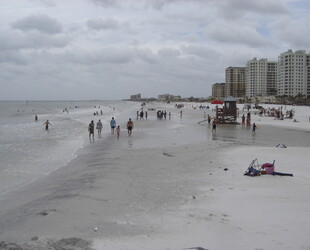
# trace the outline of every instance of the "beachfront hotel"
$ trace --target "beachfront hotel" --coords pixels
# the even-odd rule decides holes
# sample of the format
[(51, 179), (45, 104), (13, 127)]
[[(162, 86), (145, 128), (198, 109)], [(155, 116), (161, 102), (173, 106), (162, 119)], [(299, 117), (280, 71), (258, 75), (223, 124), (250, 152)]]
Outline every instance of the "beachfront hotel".
[(310, 94), (310, 54), (307, 54), (305, 50), (299, 50), (295, 52), (289, 50), (281, 54), (278, 58), (278, 78), (277, 95), (284, 96), (282, 95), (291, 96), (295, 96), (300, 94), (304, 95), (309, 98)]
[(238, 98), (246, 96), (245, 95), (245, 67), (227, 67), (225, 71), (225, 95), (226, 97), (231, 96)]
[(215, 98), (220, 99), (224, 97), (225, 97), (225, 83), (216, 83), (212, 85), (212, 97)]
[(229, 67), (225, 69), (225, 86), (219, 86), (217, 83), (212, 85), (212, 96), (215, 97), (219, 96), (219, 88), (225, 89), (225, 97), (232, 96), (236, 98), (267, 98), (279, 96), (291, 96), (295, 97), (299, 95), (306, 97), (310, 97), (310, 54), (303, 50), (294, 51), (290, 50), (283, 53), (278, 57), (278, 61), (269, 61), (265, 58), (259, 59), (255, 58), (246, 62), (246, 67)]
[(268, 60), (264, 58), (259, 60), (256, 58), (248, 61), (245, 68), (246, 94), (247, 97), (270, 96), (276, 94), (277, 78), (277, 74), (278, 62), (268, 62)]

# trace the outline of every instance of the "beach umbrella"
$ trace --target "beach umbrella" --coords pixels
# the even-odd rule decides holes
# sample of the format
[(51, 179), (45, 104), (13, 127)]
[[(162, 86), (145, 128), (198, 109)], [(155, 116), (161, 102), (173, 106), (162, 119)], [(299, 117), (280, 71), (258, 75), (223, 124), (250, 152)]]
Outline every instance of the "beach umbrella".
[(216, 99), (212, 101), (211, 104), (223, 104), (223, 102), (219, 100)]

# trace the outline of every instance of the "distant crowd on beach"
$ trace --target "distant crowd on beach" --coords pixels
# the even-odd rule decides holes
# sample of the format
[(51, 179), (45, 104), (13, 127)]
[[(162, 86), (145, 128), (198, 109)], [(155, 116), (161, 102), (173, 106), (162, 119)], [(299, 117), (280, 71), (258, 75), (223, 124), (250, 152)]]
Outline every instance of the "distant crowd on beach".
[[(250, 112), (251, 106), (249, 105), (244, 105), (243, 112), (244, 113), (241, 118), (241, 123), (242, 127), (252, 128), (252, 133), (255, 134), (257, 129), (259, 128), (256, 123), (251, 123), (251, 114), (262, 116), (266, 116), (273, 117), (280, 120), (287, 119), (293, 119), (294, 115), (294, 109), (288, 110), (282, 108), (284, 107), (281, 106), (277, 108), (270, 108), (256, 107), (255, 106), (256, 110)], [(171, 113), (163, 109), (149, 108), (146, 111), (144, 105), (140, 105), (142, 106), (136, 113), (136, 120), (148, 120), (148, 111), (153, 112), (158, 120), (162, 120), (171, 119)], [(98, 136), (100, 138), (102, 134), (103, 126), (101, 119), (96, 122), (92, 119), (88, 126), (89, 141), (94, 141), (95, 137), (95, 130), (97, 130)], [(215, 117), (211, 117), (212, 116), (204, 111), (203, 117), (205, 119), (201, 122), (207, 121), (211, 125), (212, 133), (215, 133), (217, 129), (217, 125), (222, 122)], [(111, 117), (110, 124), (111, 134), (116, 134), (117, 138), (120, 139), (121, 129), (114, 117)], [(131, 137), (134, 126), (134, 124), (131, 118), (129, 118), (126, 125), (127, 133)], [(209, 106), (192, 106), (187, 105), (188, 108), (198, 109), (210, 109)], [(47, 131), (52, 124), (47, 119), (43, 124)], [(100, 106), (95, 106), (95, 108), (99, 108), (100, 111), (95, 111), (92, 115), (103, 115), (103, 111), (100, 110)], [(184, 108), (184, 104), (177, 104), (174, 106), (178, 109)], [(183, 116), (183, 110), (179, 110), (179, 116), (181, 120)], [(216, 108), (209, 111), (217, 112), (218, 106)], [(63, 112), (69, 113), (68, 109), (64, 108)], [(35, 115), (35, 121), (38, 121), (38, 117), (39, 116)], [(239, 117), (239, 110), (237, 107), (237, 117)], [(112, 110), (115, 110), (114, 106)]]

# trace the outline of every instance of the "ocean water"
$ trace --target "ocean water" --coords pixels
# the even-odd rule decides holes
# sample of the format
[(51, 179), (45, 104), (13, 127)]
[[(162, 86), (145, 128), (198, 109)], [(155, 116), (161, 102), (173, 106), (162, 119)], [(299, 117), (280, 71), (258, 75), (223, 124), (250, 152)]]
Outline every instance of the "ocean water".
[[(60, 101), (0, 101), (0, 195), (20, 187), (57, 169), (65, 165), (76, 156), (77, 151), (83, 147), (89, 144), (87, 127), (92, 119), (96, 123), (100, 118), (103, 123), (103, 134), (101, 140), (110, 133), (109, 123), (111, 117), (115, 117), (118, 123), (123, 122), (127, 119), (135, 103), (116, 101)], [(46, 132), (43, 124), (47, 119), (52, 124)], [(38, 115), (38, 121), (35, 121), (35, 115)], [(100, 115), (93, 115), (96, 111)]]

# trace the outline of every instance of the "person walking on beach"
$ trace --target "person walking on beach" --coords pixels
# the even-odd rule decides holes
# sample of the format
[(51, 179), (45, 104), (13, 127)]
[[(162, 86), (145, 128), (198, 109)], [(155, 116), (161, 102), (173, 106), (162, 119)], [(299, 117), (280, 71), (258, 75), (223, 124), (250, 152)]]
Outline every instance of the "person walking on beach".
[(256, 132), (257, 127), (258, 128), (256, 124), (254, 123), (253, 122), (252, 129), (252, 134), (255, 134)]
[(38, 121), (38, 117), (39, 116), (35, 115), (35, 121)]
[(216, 125), (217, 123), (215, 118), (212, 123), (212, 132), (216, 132)]
[(48, 130), (49, 129), (49, 125), (52, 125), (49, 121), (48, 119), (45, 123), (42, 124), (45, 125), (45, 130)]
[(101, 135), (101, 131), (102, 132), (103, 125), (100, 119), (99, 120), (96, 125), (96, 129), (98, 130), (98, 137), (102, 136)]
[(116, 129), (117, 135), (117, 139), (119, 139), (120, 135), (120, 126), (118, 125)]
[(94, 142), (94, 121), (92, 120), (88, 127), (89, 135), (89, 139), (91, 142), (91, 138)]
[(112, 120), (110, 122), (111, 129), (111, 133), (114, 134), (114, 130), (116, 127), (116, 120), (115, 122), (114, 117), (112, 117)]
[(127, 125), (128, 135), (131, 136), (133, 127), (134, 126), (132, 121), (130, 117), (129, 120), (127, 123)]

